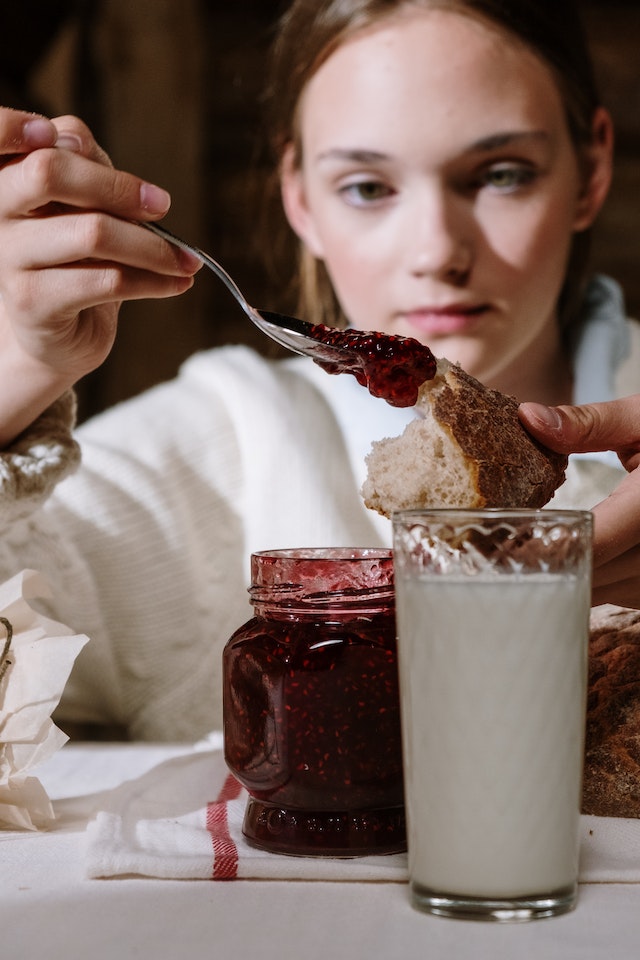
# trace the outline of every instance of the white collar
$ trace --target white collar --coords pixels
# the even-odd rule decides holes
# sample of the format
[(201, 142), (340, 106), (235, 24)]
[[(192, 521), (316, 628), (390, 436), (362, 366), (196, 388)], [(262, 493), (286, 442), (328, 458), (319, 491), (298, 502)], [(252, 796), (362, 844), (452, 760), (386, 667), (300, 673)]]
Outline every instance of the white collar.
[[(596, 275), (591, 281), (586, 291), (582, 306), (584, 317), (580, 334), (573, 356), (574, 377), (573, 404), (580, 404), (609, 401), (615, 398), (615, 377), (621, 363), (628, 355), (630, 347), (630, 335), (623, 294), (619, 285), (609, 277)], [(591, 459), (621, 468), (617, 455), (611, 451), (572, 455), (578, 459)]]
[(578, 404), (607, 401), (615, 398), (615, 375), (622, 361), (629, 355), (630, 339), (623, 295), (620, 286), (610, 278), (598, 275), (589, 284), (582, 304), (583, 322), (579, 338), (574, 351), (574, 388), (573, 403)]

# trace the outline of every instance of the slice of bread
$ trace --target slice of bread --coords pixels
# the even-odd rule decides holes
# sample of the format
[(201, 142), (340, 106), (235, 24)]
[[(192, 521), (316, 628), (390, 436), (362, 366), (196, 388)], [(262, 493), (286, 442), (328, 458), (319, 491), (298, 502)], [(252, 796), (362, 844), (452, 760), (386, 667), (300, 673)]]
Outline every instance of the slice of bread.
[(395, 511), (404, 509), (446, 507), (483, 508), (538, 508), (546, 504), (565, 477), (567, 457), (544, 448), (527, 433), (518, 418), (518, 403), (514, 398), (486, 388), (461, 368), (444, 359), (439, 359), (435, 377), (422, 385), (416, 405), (418, 417), (408, 424), (401, 436), (374, 442), (366, 459), (367, 476), (361, 492), (366, 506), (388, 517)]

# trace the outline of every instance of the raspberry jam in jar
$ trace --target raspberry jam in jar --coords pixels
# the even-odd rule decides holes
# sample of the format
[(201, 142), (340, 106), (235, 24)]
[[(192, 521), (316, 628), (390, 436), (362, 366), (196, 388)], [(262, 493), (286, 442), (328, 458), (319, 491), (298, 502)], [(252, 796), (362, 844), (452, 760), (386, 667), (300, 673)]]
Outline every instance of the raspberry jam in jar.
[(405, 837), (392, 552), (384, 549), (308, 549), (267, 551), (253, 554), (251, 595), (255, 616), (231, 636), (224, 651), (224, 715), (225, 757), (229, 768), (250, 793), (242, 831), (251, 844), (277, 852), (301, 855), (352, 856), (405, 850)]

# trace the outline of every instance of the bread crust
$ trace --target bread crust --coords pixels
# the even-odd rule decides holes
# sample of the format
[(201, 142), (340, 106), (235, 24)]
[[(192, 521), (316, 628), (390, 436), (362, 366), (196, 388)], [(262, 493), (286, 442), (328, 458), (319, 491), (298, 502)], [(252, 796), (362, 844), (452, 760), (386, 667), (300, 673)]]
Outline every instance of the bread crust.
[(582, 813), (600, 816), (640, 818), (640, 611), (611, 607), (595, 608), (592, 614), (589, 648), (589, 683), (582, 808)]
[(396, 510), (447, 507), (482, 508), (540, 508), (548, 502), (565, 478), (568, 457), (545, 448), (526, 432), (518, 417), (518, 403), (515, 398), (487, 388), (460, 367), (439, 359), (437, 376), (422, 385), (416, 407), (418, 418), (410, 423), (401, 436), (375, 442), (367, 459), (368, 475), (362, 490), (365, 505), (388, 517)]
[(481, 506), (492, 507), (538, 508), (545, 505), (565, 478), (567, 457), (544, 448), (526, 432), (518, 417), (518, 403), (515, 398), (484, 387), (459, 366), (451, 366), (445, 376), (445, 384), (434, 395), (432, 402), (434, 416), (451, 434), (467, 459), (475, 477), (475, 484)]

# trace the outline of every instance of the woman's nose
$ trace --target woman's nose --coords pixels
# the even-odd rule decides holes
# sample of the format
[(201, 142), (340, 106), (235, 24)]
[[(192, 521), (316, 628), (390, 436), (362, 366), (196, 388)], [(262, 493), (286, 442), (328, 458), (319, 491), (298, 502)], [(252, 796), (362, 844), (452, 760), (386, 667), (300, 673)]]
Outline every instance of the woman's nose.
[(414, 211), (413, 238), (409, 237), (410, 259), (411, 272), (418, 277), (430, 276), (451, 283), (463, 283), (468, 277), (473, 262), (473, 246), (469, 221), (462, 198), (448, 196), (444, 190), (431, 190), (416, 205)]

